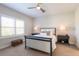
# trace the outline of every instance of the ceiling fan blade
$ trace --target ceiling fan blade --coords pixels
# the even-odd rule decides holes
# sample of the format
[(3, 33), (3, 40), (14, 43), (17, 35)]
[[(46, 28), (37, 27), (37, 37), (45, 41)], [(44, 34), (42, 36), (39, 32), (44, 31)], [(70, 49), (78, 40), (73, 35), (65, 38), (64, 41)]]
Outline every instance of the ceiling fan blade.
[(45, 10), (44, 9), (40, 8), (40, 9), (44, 14)]
[(37, 7), (28, 7), (28, 9), (32, 9)]

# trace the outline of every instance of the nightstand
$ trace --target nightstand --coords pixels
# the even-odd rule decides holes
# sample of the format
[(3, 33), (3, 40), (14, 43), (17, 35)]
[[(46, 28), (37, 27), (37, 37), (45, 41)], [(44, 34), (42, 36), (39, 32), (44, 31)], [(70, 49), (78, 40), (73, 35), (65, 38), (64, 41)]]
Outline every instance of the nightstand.
[(58, 42), (63, 43), (68, 43), (69, 45), (69, 35), (57, 35), (57, 38)]

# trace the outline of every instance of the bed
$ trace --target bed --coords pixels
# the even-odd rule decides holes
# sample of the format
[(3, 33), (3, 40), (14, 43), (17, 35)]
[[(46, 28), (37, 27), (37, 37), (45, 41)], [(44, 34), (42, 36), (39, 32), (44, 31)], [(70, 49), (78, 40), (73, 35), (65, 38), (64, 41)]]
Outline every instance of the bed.
[(52, 53), (56, 48), (56, 41), (57, 43), (56, 34), (56, 28), (41, 28), (40, 31), (40, 33), (36, 35), (25, 36), (25, 48), (28, 47), (30, 47), (38, 50), (43, 51), (50, 54), (51, 56), (52, 54)]

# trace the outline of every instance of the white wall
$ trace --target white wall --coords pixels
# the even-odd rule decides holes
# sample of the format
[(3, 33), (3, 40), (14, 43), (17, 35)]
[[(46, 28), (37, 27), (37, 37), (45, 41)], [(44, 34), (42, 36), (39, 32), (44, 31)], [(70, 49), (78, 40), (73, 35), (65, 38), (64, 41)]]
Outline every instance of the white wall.
[(76, 45), (79, 49), (79, 7), (78, 7), (75, 12), (75, 28), (76, 40), (77, 38), (76, 42)]
[[(0, 14), (3, 15), (9, 16), (14, 18), (21, 19), (25, 21), (25, 34), (28, 35), (32, 32), (32, 28), (33, 22), (32, 24), (33, 21), (31, 17), (27, 16), (16, 11), (6, 7), (2, 5), (0, 5)], [(10, 45), (10, 41), (15, 40), (13, 39), (17, 39), (14, 37), (13, 38), (7, 37), (9, 38), (4, 39), (6, 38), (0, 38), (0, 48), (6, 47), (4, 46), (7, 45), (7, 46)], [(18, 36), (20, 37), (16, 37), (19, 38), (23, 38), (23, 36)]]
[[(35, 21), (34, 26), (38, 26), (37, 25), (41, 27), (56, 27), (57, 29), (57, 34), (61, 34), (60, 30), (59, 29), (60, 25), (62, 25), (66, 26), (66, 34), (67, 32), (70, 36), (71, 39), (72, 37), (74, 42), (75, 35), (74, 34), (75, 26), (74, 13), (75, 12), (69, 12), (71, 13), (66, 13), (55, 15), (51, 15), (42, 17), (35, 19)], [(72, 44), (76, 44), (74, 43), (76, 42), (72, 43)]]

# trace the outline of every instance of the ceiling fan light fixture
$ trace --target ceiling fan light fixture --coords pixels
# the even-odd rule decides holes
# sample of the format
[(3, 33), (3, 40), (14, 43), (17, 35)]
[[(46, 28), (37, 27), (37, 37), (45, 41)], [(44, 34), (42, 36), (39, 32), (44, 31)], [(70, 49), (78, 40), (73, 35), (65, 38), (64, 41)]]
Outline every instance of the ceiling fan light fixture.
[(36, 9), (40, 10), (40, 7), (36, 7)]

